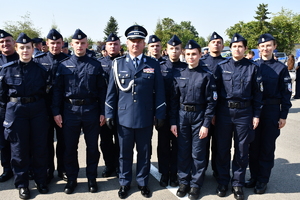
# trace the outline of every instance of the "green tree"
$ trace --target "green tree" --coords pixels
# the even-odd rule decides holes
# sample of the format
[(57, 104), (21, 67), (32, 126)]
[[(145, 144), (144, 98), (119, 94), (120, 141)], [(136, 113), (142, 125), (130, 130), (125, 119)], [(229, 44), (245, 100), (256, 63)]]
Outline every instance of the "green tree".
[(4, 22), (4, 30), (5, 30), (10, 33), (13, 37), (13, 38), (17, 39), (18, 35), (22, 32), (26, 33), (30, 38), (40, 37), (41, 34), (40, 29), (41, 28), (35, 28), (30, 18), (30, 13), (28, 12), (23, 16), (21, 16), (22, 20), (20, 21), (13, 22), (13, 21)]
[[(111, 16), (103, 32), (104, 32), (105, 35), (103, 39), (105, 42), (110, 33), (114, 33), (114, 34), (118, 35), (118, 24), (115, 18)], [(122, 36), (117, 36), (120, 37)]]
[(270, 19), (267, 15), (271, 14), (272, 13), (268, 12), (268, 8), (267, 10), (268, 4), (259, 4), (258, 8), (257, 6), (256, 16), (253, 17), (258, 21), (264, 22), (265, 21), (268, 19)]

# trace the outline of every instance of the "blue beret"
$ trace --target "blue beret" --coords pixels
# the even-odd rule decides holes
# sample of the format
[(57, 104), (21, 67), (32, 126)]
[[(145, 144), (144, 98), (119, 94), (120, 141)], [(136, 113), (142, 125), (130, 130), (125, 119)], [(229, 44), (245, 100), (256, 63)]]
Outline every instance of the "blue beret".
[(76, 39), (80, 40), (85, 38), (88, 36), (79, 29), (77, 29), (74, 34), (72, 38), (72, 39)]
[(55, 29), (51, 29), (48, 34), (47, 37), (47, 39), (56, 40), (60, 39), (61, 37), (62, 39), (62, 35)]
[(232, 38), (230, 44), (230, 48), (232, 44), (233, 43), (243, 41), (245, 41), (247, 45), (247, 41), (244, 37), (237, 33), (235, 33)]
[(69, 45), (68, 42), (64, 42), (64, 46), (63, 44), (62, 48), (68, 48)]
[(0, 38), (4, 38), (10, 36), (12, 37), (12, 35), (1, 29), (0, 30)]
[(199, 44), (195, 41), (193, 40), (189, 40), (186, 45), (185, 48), (186, 49), (190, 49), (201, 48)]
[(23, 33), (20, 33), (16, 41), (16, 43), (26, 44), (33, 41), (32, 40), (32, 39), (28, 37), (25, 33), (21, 32)]
[(106, 42), (116, 41), (119, 40), (119, 37), (113, 33), (111, 33), (107, 38)]
[(156, 35), (150, 35), (149, 37), (148, 44), (153, 43), (155, 43), (161, 41)]
[(102, 45), (101, 47), (101, 51), (104, 50), (106, 50), (106, 45)]
[(181, 40), (176, 36), (178, 35), (173, 35), (172, 37), (167, 43), (172, 46), (176, 46), (182, 43)]
[(130, 26), (125, 32), (125, 36), (128, 38), (126, 39), (145, 39), (145, 38), (148, 34), (146, 29), (143, 27), (139, 25), (132, 25), (134, 26)]
[(42, 43), (43, 39), (44, 38), (32, 38), (32, 42), (35, 43)]
[(217, 39), (222, 39), (223, 41), (223, 39), (218, 33), (214, 32), (213, 33), (211, 36), (210, 41)]
[(265, 34), (260, 35), (260, 36), (258, 40), (258, 44), (273, 40), (275, 40), (275, 39), (271, 34), (267, 33)]

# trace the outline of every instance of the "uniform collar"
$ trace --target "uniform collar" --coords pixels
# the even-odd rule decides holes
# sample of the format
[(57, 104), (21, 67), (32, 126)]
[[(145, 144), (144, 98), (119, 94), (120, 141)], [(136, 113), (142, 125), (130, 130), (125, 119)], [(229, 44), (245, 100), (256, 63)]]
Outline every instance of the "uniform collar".
[[(137, 57), (139, 60), (140, 62), (142, 59), (143, 53), (142, 53), (138, 56)], [(132, 60), (135, 58), (135, 57), (130, 54), (129, 55)]]

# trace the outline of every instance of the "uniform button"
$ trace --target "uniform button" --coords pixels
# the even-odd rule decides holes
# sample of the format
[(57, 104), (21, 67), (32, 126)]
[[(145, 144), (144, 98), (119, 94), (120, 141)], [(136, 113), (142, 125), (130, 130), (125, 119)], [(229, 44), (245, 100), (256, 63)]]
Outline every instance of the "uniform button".
[(133, 85), (136, 86), (136, 84)]
[(135, 75), (134, 78), (137, 78)]
[(136, 94), (136, 92), (133, 93)]
[(136, 100), (133, 101), (136, 102)]

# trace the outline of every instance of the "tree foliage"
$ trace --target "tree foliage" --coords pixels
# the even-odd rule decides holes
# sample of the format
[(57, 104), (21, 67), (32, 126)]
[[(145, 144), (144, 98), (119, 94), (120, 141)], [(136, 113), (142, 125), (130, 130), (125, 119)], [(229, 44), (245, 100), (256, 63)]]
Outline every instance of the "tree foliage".
[(190, 21), (183, 21), (178, 24), (173, 19), (169, 18), (163, 18), (162, 20), (158, 20), (154, 34), (161, 39), (162, 43), (164, 49), (165, 48), (167, 43), (173, 35), (177, 35), (180, 39), (182, 41), (183, 47), (187, 42), (188, 40), (193, 39), (199, 43), (201, 45), (203, 45), (207, 43), (203, 37), (199, 37), (195, 27), (194, 27)]
[[(103, 32), (104, 32), (105, 35), (103, 39), (105, 42), (110, 33), (114, 33), (114, 34), (118, 35), (118, 24), (115, 18), (111, 16)], [(122, 36), (117, 36), (120, 37)]]
[(40, 37), (41, 33), (40, 28), (35, 28), (30, 18), (30, 13), (28, 12), (23, 16), (21, 16), (22, 20), (13, 22), (13, 21), (4, 22), (4, 30), (11, 34), (15, 40), (16, 38), (17, 40), (18, 35), (22, 32), (26, 33), (30, 38)]

